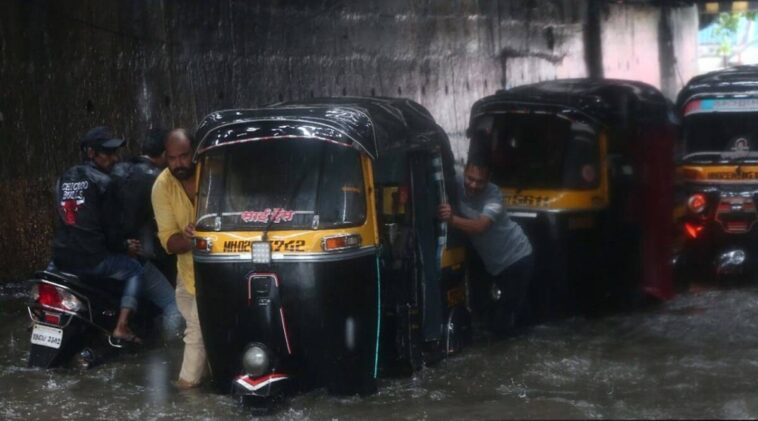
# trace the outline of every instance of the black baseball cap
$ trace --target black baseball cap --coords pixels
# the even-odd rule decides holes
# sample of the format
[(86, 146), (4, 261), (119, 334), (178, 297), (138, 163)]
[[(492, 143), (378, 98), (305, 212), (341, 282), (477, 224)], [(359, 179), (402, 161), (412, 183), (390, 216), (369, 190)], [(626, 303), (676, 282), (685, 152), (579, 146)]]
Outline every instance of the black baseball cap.
[(115, 138), (110, 128), (104, 126), (100, 126), (91, 129), (80, 139), (80, 148), (83, 150), (89, 147), (98, 150), (114, 150), (125, 145), (125, 140), (123, 139)]

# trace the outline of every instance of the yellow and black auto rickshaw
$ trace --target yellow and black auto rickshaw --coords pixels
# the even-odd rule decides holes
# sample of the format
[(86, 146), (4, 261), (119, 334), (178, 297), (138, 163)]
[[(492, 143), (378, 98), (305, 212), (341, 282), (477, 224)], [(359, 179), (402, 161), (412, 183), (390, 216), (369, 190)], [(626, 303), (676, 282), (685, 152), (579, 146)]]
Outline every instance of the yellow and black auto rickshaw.
[[(491, 181), (502, 188), (510, 216), (522, 226), (533, 245), (537, 270), (529, 292), (532, 315), (538, 320), (632, 304), (648, 295), (662, 300), (672, 295), (671, 274), (673, 147), (676, 128), (672, 104), (654, 87), (633, 81), (574, 79), (548, 81), (509, 89), (481, 99), (473, 105), (467, 134), (470, 138), (469, 158), (474, 154), (487, 157), (491, 168)], [(485, 306), (489, 298), (471, 296), (477, 307)], [(487, 290), (473, 287), (471, 291)]]
[(758, 239), (756, 197), (758, 193), (758, 66), (741, 66), (697, 76), (688, 82), (678, 96), (677, 107), (681, 115), (683, 136), (677, 150), (678, 211), (680, 232), (684, 240), (678, 264), (687, 280), (722, 279), (727, 276), (755, 274)]
[(414, 370), (426, 359), (447, 355), (464, 346), (470, 333), (463, 273), (464, 247), (436, 218), (436, 205), (455, 196), (453, 158), (447, 136), (423, 106), (406, 99), (342, 97), (282, 103), (260, 109), (218, 111), (207, 116), (197, 128), (199, 179), (194, 256), (200, 321), (215, 385), (254, 406), (266, 407), (288, 392), (323, 386), (336, 395), (374, 392), (378, 374)]

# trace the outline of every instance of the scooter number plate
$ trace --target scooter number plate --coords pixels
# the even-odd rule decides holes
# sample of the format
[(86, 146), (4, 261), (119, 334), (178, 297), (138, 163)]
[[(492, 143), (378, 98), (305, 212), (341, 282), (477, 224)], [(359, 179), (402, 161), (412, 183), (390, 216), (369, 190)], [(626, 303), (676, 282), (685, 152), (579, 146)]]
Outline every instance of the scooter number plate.
[(57, 349), (60, 348), (62, 341), (63, 333), (62, 329), (52, 328), (52, 327), (36, 324), (34, 327), (32, 332), (31, 343), (34, 344)]

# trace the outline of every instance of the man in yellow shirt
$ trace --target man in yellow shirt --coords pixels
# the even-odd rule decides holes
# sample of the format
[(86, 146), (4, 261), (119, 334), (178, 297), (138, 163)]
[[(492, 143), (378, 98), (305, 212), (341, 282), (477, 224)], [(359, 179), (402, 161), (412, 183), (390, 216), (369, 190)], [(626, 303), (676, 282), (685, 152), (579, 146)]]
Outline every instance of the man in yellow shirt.
[(182, 366), (176, 386), (181, 389), (188, 389), (199, 385), (205, 375), (207, 366), (206, 355), (199, 323), (195, 290), (194, 271), (192, 253), (192, 238), (194, 234), (194, 201), (196, 196), (195, 167), (192, 161), (194, 151), (190, 134), (185, 129), (174, 129), (166, 138), (165, 152), (167, 167), (156, 179), (152, 192), (152, 202), (158, 229), (158, 236), (162, 245), (168, 253), (177, 255), (177, 273), (176, 302), (186, 322), (186, 327), (184, 339), (185, 344)]

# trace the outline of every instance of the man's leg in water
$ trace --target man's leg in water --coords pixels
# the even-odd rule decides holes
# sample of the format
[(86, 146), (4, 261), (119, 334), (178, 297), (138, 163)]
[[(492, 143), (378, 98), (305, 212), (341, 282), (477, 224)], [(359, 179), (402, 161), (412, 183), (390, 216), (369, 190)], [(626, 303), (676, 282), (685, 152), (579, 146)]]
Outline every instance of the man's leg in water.
[(160, 270), (149, 261), (144, 264), (144, 277), (143, 292), (146, 297), (162, 311), (163, 325), (164, 330), (168, 338), (179, 336), (181, 327), (183, 323), (183, 318), (177, 306), (175, 292)]
[(124, 282), (124, 287), (121, 300), (121, 308), (116, 326), (112, 334), (114, 338), (124, 338), (138, 342), (140, 341), (131, 330), (128, 325), (129, 317), (138, 309), (138, 297), (141, 289), (143, 278), (143, 267), (138, 261), (124, 254), (110, 254), (88, 274), (104, 278), (110, 278)]
[(532, 275), (534, 263), (533, 256), (531, 254), (510, 265), (493, 279), (503, 295), (497, 302), (493, 303), (494, 307), (491, 317), (491, 328), (496, 334), (507, 335), (516, 334), (524, 321), (524, 312), (527, 305), (527, 294)]
[(203, 378), (207, 372), (207, 365), (206, 354), (199, 322), (197, 308), (196, 297), (188, 292), (184, 287), (182, 281), (178, 277), (177, 281), (176, 296), (177, 303), (185, 319), (186, 323), (184, 342), (185, 344), (182, 364), (177, 385), (180, 389), (187, 389), (199, 385)]

